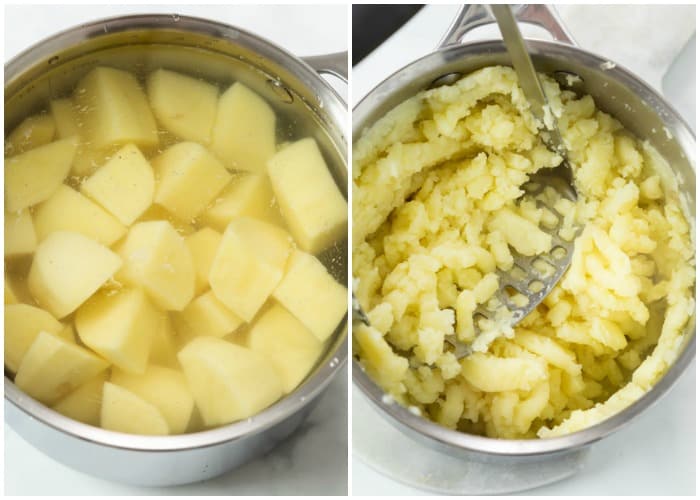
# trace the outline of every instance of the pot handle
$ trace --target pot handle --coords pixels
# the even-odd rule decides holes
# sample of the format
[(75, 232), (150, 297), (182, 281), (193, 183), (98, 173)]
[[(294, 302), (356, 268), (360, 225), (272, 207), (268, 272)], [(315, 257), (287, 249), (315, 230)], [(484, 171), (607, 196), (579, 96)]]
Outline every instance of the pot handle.
[(302, 59), (320, 74), (330, 74), (342, 80), (347, 84), (348, 82), (348, 52), (345, 51), (321, 55), (301, 57)]
[[(518, 22), (537, 25), (548, 31), (554, 40), (571, 45), (577, 45), (571, 34), (565, 26), (556, 12), (552, 7), (542, 4), (521, 4), (511, 6), (515, 17)], [(488, 7), (481, 4), (463, 5), (456, 17), (438, 45), (438, 49), (453, 45), (457, 45), (468, 32), (480, 26), (497, 22)]]

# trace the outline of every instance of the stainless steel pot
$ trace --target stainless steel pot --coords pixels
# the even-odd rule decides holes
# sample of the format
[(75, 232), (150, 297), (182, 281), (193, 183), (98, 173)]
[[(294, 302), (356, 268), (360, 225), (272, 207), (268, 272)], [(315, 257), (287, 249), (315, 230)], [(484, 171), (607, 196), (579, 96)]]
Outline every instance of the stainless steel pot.
[[(347, 80), (347, 55), (343, 53), (309, 58), (306, 62), (252, 33), (227, 25), (208, 20), (176, 15), (140, 15), (107, 19), (75, 27), (42, 41), (16, 57), (5, 65), (5, 130), (11, 130), (22, 118), (45, 107), (49, 98), (66, 95), (86, 72), (98, 64), (146, 72), (161, 66), (225, 83), (241, 80), (263, 95), (277, 111), (283, 132), (291, 139), (307, 136), (315, 137), (342, 192), (347, 193), (347, 144), (344, 132), (347, 114), (346, 105), (319, 73), (330, 73)], [(183, 484), (203, 480), (226, 472), (269, 450), (295, 430), (309, 413), (330, 382), (347, 360), (347, 318), (337, 328), (324, 355), (312, 372), (297, 390), (253, 418), (199, 433), (162, 437), (140, 436), (113, 432), (86, 425), (60, 415), (22, 393), (6, 375), (5, 380), (5, 414), (7, 422), (27, 441), (56, 460), (81, 471), (120, 482), (150, 486)], [(343, 283), (347, 283), (347, 244), (340, 243), (320, 256), (332, 274)]]
[[(547, 30), (556, 41), (528, 40), (527, 44), (537, 70), (555, 76), (578, 75), (582, 80), (574, 90), (593, 96), (598, 107), (614, 116), (629, 130), (650, 142), (670, 164), (677, 179), (688, 217), (692, 222), (695, 212), (695, 136), (679, 115), (660, 95), (629, 71), (604, 58), (577, 47), (554, 11), (543, 5), (518, 6), (516, 13), (519, 22), (535, 24)], [(691, 362), (695, 354), (695, 318), (694, 314), (685, 330), (685, 344), (680, 356), (650, 392), (623, 411), (596, 425), (572, 434), (556, 438), (524, 440), (493, 439), (454, 431), (415, 415), (402, 406), (383, 402), (384, 393), (365, 373), (356, 359), (353, 363), (353, 381), (383, 417), (408, 436), (435, 449), (455, 457), (498, 464), (529, 464), (545, 460), (562, 460), (578, 453), (585, 447), (623, 427), (665, 394)], [(453, 80), (488, 65), (510, 65), (506, 50), (501, 40), (460, 43), (464, 35), (476, 27), (495, 21), (482, 5), (470, 5), (461, 10), (436, 50), (394, 73), (372, 90), (353, 110), (353, 141), (357, 140), (363, 131), (401, 102), (427, 88)]]

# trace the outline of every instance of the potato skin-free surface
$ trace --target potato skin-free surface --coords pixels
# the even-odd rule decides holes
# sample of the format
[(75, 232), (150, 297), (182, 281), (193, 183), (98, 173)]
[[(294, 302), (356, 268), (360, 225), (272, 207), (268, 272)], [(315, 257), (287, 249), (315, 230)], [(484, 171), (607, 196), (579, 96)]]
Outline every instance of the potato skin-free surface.
[[(277, 132), (293, 142), (295, 130), (290, 126), (278, 131), (277, 115), (266, 99), (238, 81), (204, 81), (198, 76), (160, 67), (146, 74), (102, 66), (88, 69), (71, 94), (53, 96), (43, 111), (28, 117), (9, 133), (5, 149), (5, 368), (20, 389), (69, 418), (117, 432), (158, 436), (202, 431), (256, 415), (298, 386), (321, 356), (324, 343), (273, 296), (298, 245), (281, 213), (266, 164), (283, 145), (277, 145)], [(312, 327), (324, 339), (334, 328), (338, 293), (317, 269), (313, 272), (292, 273), (279, 294), (306, 321), (312, 307), (322, 307), (322, 319)], [(289, 299), (297, 286), (304, 305)], [(317, 200), (338, 195), (333, 192), (315, 194)], [(315, 306), (315, 294), (329, 295)], [(315, 187), (323, 192), (327, 186), (322, 182)], [(305, 183), (319, 183), (312, 176)]]

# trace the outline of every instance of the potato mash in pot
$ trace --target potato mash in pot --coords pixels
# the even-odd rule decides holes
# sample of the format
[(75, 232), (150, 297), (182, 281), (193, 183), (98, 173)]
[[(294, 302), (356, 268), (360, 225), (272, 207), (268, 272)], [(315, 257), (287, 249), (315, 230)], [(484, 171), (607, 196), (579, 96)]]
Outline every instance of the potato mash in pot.
[[(497, 438), (544, 438), (566, 434), (594, 425), (636, 401), (660, 379), (684, 346), (683, 330), (694, 311), (694, 249), (689, 224), (671, 169), (650, 143), (639, 140), (611, 116), (597, 109), (593, 98), (561, 89), (554, 80), (542, 75), (544, 90), (565, 142), (579, 197), (576, 203), (562, 199), (551, 205), (564, 220), (561, 238), (576, 238), (571, 265), (557, 286), (531, 314), (480, 351), (458, 361), (444, 340), (447, 335), (468, 338), (477, 305), (487, 303), (500, 286), (495, 269), (508, 270), (513, 266), (512, 247), (538, 245), (536, 230), (522, 240), (523, 231), (510, 231), (504, 217), (512, 223), (546, 227), (554, 215), (547, 209), (520, 199), (531, 173), (558, 165), (563, 158), (547, 149), (512, 68), (495, 66), (475, 71), (452, 85), (424, 91), (393, 109), (362, 134), (353, 149), (353, 269), (355, 293), (372, 326), (355, 326), (353, 347), (364, 371), (393, 398), (445, 427)], [(585, 227), (578, 236), (572, 230), (576, 223)]]

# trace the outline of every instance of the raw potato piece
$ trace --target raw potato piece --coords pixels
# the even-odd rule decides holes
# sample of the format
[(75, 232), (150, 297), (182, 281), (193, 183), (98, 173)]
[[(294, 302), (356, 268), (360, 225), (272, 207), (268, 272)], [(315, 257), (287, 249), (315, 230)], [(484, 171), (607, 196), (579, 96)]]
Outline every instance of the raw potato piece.
[(77, 107), (81, 111), (78, 120), (83, 122), (84, 140), (90, 143), (94, 149), (102, 149), (109, 146), (133, 143), (143, 147), (152, 147), (157, 146), (159, 139), (156, 124), (144, 92), (139, 83), (131, 73), (107, 67), (98, 67), (89, 72), (78, 84), (74, 93)]
[(154, 201), (165, 208), (176, 217), (186, 222), (198, 216), (217, 195), (231, 179), (230, 175), (221, 163), (202, 146), (192, 142), (181, 142), (169, 148), (151, 161), (155, 170), (157, 179), (155, 197)]
[(27, 210), (23, 210), (17, 213), (5, 213), (4, 242), (4, 252), (5, 258), (28, 255), (34, 252), (37, 244), (37, 240), (31, 213)]
[(284, 271), (288, 259), (293, 249), (294, 242), (290, 235), (283, 229), (263, 221), (248, 217), (239, 217), (230, 222), (227, 231), (234, 231), (245, 241), (249, 248), (256, 250), (261, 257), (276, 268)]
[(322, 342), (329, 338), (344, 316), (347, 310), (347, 289), (336, 281), (328, 272), (322, 263), (312, 255), (296, 250), (289, 260), (285, 276), (273, 293), (273, 297), (290, 311), (297, 318)]
[(103, 386), (103, 393), (100, 423), (101, 427), (108, 430), (133, 434), (150, 435), (166, 435), (170, 433), (167, 421), (155, 406), (128, 390), (110, 382), (105, 382)]
[(53, 140), (56, 131), (56, 127), (52, 116), (48, 114), (38, 114), (27, 118), (20, 123), (10, 134), (5, 143), (5, 156), (13, 156), (49, 143)]
[(27, 351), (41, 331), (57, 334), (63, 330), (63, 325), (47, 312), (39, 308), (24, 304), (6, 305), (4, 319), (4, 356), (6, 368), (15, 373), (18, 369)]
[(52, 405), (62, 398), (94, 377), (108, 367), (108, 363), (81, 346), (66, 341), (58, 336), (45, 332), (40, 332), (26, 353), (19, 367), (15, 380), (17, 387), (39, 401), (47, 405)]
[(173, 327), (169, 315), (165, 314), (162, 321), (161, 328), (154, 332), (151, 345), (148, 363), (173, 368), (178, 368), (179, 364), (177, 358), (177, 352), (175, 344)]
[(103, 371), (91, 380), (87, 382), (63, 398), (53, 406), (53, 409), (65, 416), (79, 421), (89, 425), (99, 426), (103, 391), (103, 385), (107, 381), (108, 375), (107, 371)]
[(125, 241), (118, 250), (125, 264), (116, 278), (135, 287), (142, 287), (158, 307), (165, 310), (181, 311), (190, 301), (194, 294), (195, 275), (191, 256), (183, 238), (175, 230), (170, 223), (163, 221), (149, 221), (135, 224), (130, 230)]
[(83, 178), (91, 175), (101, 166), (111, 159), (120, 146), (112, 146), (101, 149), (96, 149), (81, 142), (79, 146), (74, 158), (70, 174), (77, 177)]
[(264, 174), (266, 164), (275, 152), (275, 134), (276, 120), (274, 112), (264, 99), (242, 84), (237, 82), (221, 95), (212, 134), (211, 149), (225, 164), (229, 169), (242, 170)]
[(80, 135), (80, 129), (77, 122), (77, 114), (72, 100), (68, 98), (53, 100), (50, 103), (50, 109), (56, 128), (57, 136), (61, 139)]
[(347, 228), (347, 204), (330, 173), (315, 141), (311, 137), (292, 144), (279, 151), (268, 163), (268, 170), (274, 191), (282, 214), (295, 240), (302, 249), (310, 253), (317, 254), (345, 236)]
[(82, 234), (108, 247), (121, 238), (126, 232), (126, 228), (110, 214), (98, 205), (67, 185), (61, 185), (50, 198), (37, 207), (34, 216), (34, 224), (39, 242), (43, 241), (49, 234), (59, 231), (69, 231)]
[(131, 225), (141, 215), (146, 211), (153, 201), (155, 182), (153, 171), (150, 165), (135, 145), (129, 144), (122, 148), (105, 164), (80, 186), (81, 192), (98, 203), (116, 217), (122, 224)]
[(110, 382), (128, 390), (157, 408), (167, 422), (171, 434), (180, 434), (184, 432), (189, 422), (194, 405), (194, 401), (184, 376), (180, 371), (158, 366), (149, 366), (143, 375), (133, 375), (114, 369)]
[(284, 392), (288, 393), (295, 389), (306, 376), (317, 361), (321, 353), (323, 345), (304, 325), (282, 306), (275, 304), (263, 313), (248, 333), (247, 345), (253, 350), (267, 356), (273, 363), (281, 378)]
[(209, 141), (217, 110), (218, 90), (215, 86), (200, 80), (168, 70), (160, 69), (150, 74), (147, 80), (147, 90), (149, 100), (157, 121), (166, 129), (182, 139), (194, 141), (207, 145)]
[(243, 320), (236, 315), (217, 299), (212, 290), (193, 300), (184, 310), (181, 317), (186, 321), (191, 331), (194, 335), (211, 335), (217, 337), (222, 337), (233, 332), (242, 324)]
[(182, 365), (197, 406), (206, 426), (221, 425), (253, 416), (275, 402), (282, 394), (282, 383), (271, 361), (258, 353), (225, 340), (209, 336), (200, 336), (191, 341), (179, 352), (178, 357)]
[(79, 233), (67, 232), (56, 232), (49, 235), (37, 248), (28, 278), (29, 290), (38, 303), (59, 319), (73, 312), (119, 269), (122, 264), (120, 257), (107, 248)]
[(69, 138), (51, 143), (10, 158), (5, 161), (5, 198), (6, 210), (10, 212), (16, 212), (41, 202), (49, 198), (63, 182), (70, 170), (77, 147), (77, 138)]
[(139, 374), (145, 372), (154, 333), (162, 328), (163, 315), (151, 305), (143, 291), (139, 289), (132, 289), (118, 292), (106, 291), (97, 294), (77, 310), (75, 320), (76, 328), (83, 343), (118, 367), (128, 372)]
[(266, 223), (247, 218), (239, 218), (232, 221), (223, 236), (210, 271), (209, 280), (212, 289), (217, 298), (237, 315), (247, 322), (251, 321), (278, 284), (283, 275), (284, 265), (291, 248), (291, 243), (283, 230)]
[(275, 202), (271, 184), (266, 174), (257, 174), (247, 173), (235, 176), (229, 185), (219, 195), (212, 206), (202, 214), (202, 221), (218, 230), (223, 231), (231, 220), (238, 216), (248, 216), (260, 219), (278, 225), (282, 225), (283, 221)]
[(206, 290), (209, 286), (209, 272), (221, 240), (221, 234), (208, 227), (206, 227), (186, 237), (185, 241), (190, 251), (192, 258), (195, 271), (196, 282), (195, 283), (195, 293), (200, 294)]

